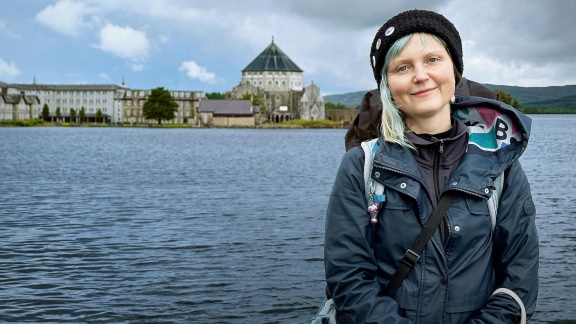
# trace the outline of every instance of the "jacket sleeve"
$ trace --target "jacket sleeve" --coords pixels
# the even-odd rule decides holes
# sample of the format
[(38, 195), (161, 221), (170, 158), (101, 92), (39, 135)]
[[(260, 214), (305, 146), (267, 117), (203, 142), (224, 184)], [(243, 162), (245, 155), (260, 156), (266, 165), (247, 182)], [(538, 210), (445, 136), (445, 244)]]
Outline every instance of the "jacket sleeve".
[[(495, 289), (504, 288), (512, 290), (522, 301), (525, 307), (528, 320), (535, 311), (538, 288), (539, 242), (535, 222), (536, 213), (527, 178), (518, 161), (516, 161), (505, 175), (504, 180), (504, 185), (497, 214), (497, 222), (494, 236), (493, 257), (496, 282)], [(471, 322), (476, 323), (520, 323), (520, 307), (514, 299), (506, 294), (496, 294), (491, 297), (479, 316)]]
[(329, 292), (332, 296), (336, 307), (346, 320), (346, 323), (411, 323), (411, 321), (399, 316), (397, 303), (390, 297), (379, 296), (381, 289), (380, 285), (376, 280), (377, 265), (371, 245), (366, 236), (371, 227), (364, 190), (363, 170), (364, 156), (361, 148), (355, 148), (345, 154), (339, 168), (329, 201), (326, 218), (326, 224), (324, 254), (326, 277)]

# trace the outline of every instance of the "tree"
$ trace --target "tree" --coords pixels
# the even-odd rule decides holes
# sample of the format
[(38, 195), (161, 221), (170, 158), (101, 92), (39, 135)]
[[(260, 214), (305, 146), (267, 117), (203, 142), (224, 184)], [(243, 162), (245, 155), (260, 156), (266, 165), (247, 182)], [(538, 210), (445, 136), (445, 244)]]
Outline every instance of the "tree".
[(178, 109), (178, 105), (175, 101), (168, 90), (166, 90), (162, 87), (159, 87), (152, 90), (146, 101), (143, 106), (143, 115), (146, 119), (157, 120), (160, 126), (162, 120), (170, 120), (175, 118), (175, 114)]
[(262, 99), (257, 95), (252, 94), (248, 93), (246, 93), (242, 95), (241, 99), (244, 100), (251, 100), (253, 106), (257, 106), (260, 107), (260, 113), (263, 115), (267, 114), (266, 113), (266, 107), (264, 107), (264, 104)]
[(97, 121), (100, 122), (100, 121), (102, 117), (102, 113), (101, 109), (98, 109), (98, 110), (96, 114)]
[(81, 124), (84, 120), (85, 121), (86, 114), (85, 112), (85, 108), (82, 106), (79, 113), (80, 121)]
[(538, 108), (534, 107), (527, 107), (523, 109), (522, 108), (522, 112), (526, 114), (536, 114), (540, 112)]
[(59, 106), (58, 106), (55, 113), (56, 114), (57, 122), (59, 122), (62, 116), (61, 115), (61, 111)]
[(495, 89), (497, 90), (493, 90), (499, 95), (499, 100), (503, 102), (512, 106), (513, 107), (518, 109), (519, 105), (519, 104), (518, 100), (514, 98), (508, 93), (502, 90)]
[(210, 93), (206, 93), (206, 98), (209, 99), (225, 99), (225, 95), (222, 93), (216, 92), (212, 92)]
[(50, 116), (49, 108), (47, 104), (45, 103), (42, 110), (42, 116), (44, 121), (47, 121)]
[(341, 103), (339, 103), (325, 102), (325, 109), (328, 110), (344, 110), (349, 109), (347, 106)]
[(75, 122), (76, 116), (76, 110), (72, 108), (70, 110), (70, 123), (71, 123)]

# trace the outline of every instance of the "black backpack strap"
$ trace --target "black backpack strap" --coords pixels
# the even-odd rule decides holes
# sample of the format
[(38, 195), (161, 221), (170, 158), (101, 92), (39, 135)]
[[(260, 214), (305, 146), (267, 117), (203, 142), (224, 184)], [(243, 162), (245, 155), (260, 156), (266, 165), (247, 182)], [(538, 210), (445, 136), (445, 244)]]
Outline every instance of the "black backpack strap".
[(410, 249), (407, 250), (390, 281), (383, 291), (383, 295), (388, 296), (393, 296), (405, 278), (412, 269), (420, 257), (420, 255), (428, 242), (438, 227), (442, 219), (443, 219), (455, 196), (455, 193), (448, 191), (443, 194), (436, 208), (430, 218), (426, 223)]

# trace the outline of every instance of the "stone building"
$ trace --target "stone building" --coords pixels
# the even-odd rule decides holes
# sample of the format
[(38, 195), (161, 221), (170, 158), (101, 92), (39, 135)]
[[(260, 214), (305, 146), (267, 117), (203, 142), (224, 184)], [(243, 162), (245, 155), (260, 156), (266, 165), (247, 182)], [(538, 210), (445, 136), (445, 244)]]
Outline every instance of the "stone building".
[[(143, 106), (152, 91), (146, 90), (126, 89), (126, 91), (119, 93), (116, 99), (121, 102), (123, 109), (122, 121), (134, 124), (156, 123), (156, 121), (145, 119), (143, 115)], [(171, 123), (197, 125), (199, 121), (197, 117), (197, 113), (201, 99), (205, 98), (205, 93), (198, 91), (169, 91), (175, 101), (178, 105), (178, 109), (175, 118), (169, 121), (164, 121), (164, 123)]]
[[(276, 45), (273, 38), (271, 44), (243, 69), (241, 83), (226, 94), (226, 99), (240, 99), (246, 94), (258, 95), (263, 101), (263, 107), (261, 107), (261, 113), (268, 121), (279, 122), (296, 119), (307, 119), (316, 118), (323, 119), (324, 113), (324, 102), (320, 95), (319, 89), (315, 84), (311, 87), (304, 87), (303, 71)], [(301, 102), (306, 91), (317, 91), (313, 94), (311, 93)], [(307, 109), (316, 109), (314, 114), (310, 113)]]
[(358, 115), (359, 109), (330, 109), (325, 111), (325, 119), (340, 122), (341, 126), (346, 127), (353, 123), (357, 115)]
[(321, 96), (319, 87), (312, 83), (306, 87), (301, 99), (299, 103), (299, 111), (300, 119), (307, 120), (325, 120), (325, 109), (323, 97)]
[(22, 90), (2, 82), (0, 82), (0, 121), (10, 121), (19, 120), (36, 119), (41, 112), (40, 100), (37, 95), (27, 94)]
[[(156, 121), (145, 120), (142, 113), (143, 104), (152, 90), (135, 90), (125, 86), (124, 80), (121, 85), (108, 84), (92, 85), (69, 85), (37, 84), (34, 80), (33, 84), (8, 84), (0, 82), (4, 96), (0, 102), (0, 120), (13, 120), (15, 115), (20, 119), (34, 119), (39, 118), (44, 105), (48, 105), (50, 121), (58, 121), (56, 111), (60, 107), (60, 121), (70, 121), (70, 113), (73, 108), (76, 112), (77, 118), (75, 122), (79, 121), (78, 113), (83, 107), (88, 121), (96, 121), (97, 112), (100, 111), (102, 115), (101, 120), (110, 123), (156, 123)], [(204, 91), (169, 91), (178, 105), (178, 109), (175, 118), (164, 123), (172, 123), (198, 125), (197, 113), (200, 100), (205, 97)], [(22, 95), (22, 102), (14, 103), (17, 98), (13, 95)], [(34, 110), (34, 114), (25, 115), (22, 111), (26, 110)], [(35, 96), (39, 104), (34, 104), (33, 100)], [(19, 111), (16, 115), (11, 111), (15, 109)]]
[(199, 125), (202, 126), (231, 127), (252, 127), (260, 124), (260, 108), (257, 106), (253, 106), (251, 100), (215, 100), (202, 100), (198, 111), (199, 113)]
[[(122, 110), (121, 102), (115, 99), (127, 89), (121, 86), (108, 84), (96, 85), (64, 85), (36, 84), (35, 82), (31, 84), (12, 84), (11, 86), (25, 92), (28, 95), (34, 95), (38, 97), (41, 104), (40, 111), (46, 103), (49, 110), (50, 119), (56, 121), (56, 110), (60, 107), (60, 113), (63, 119), (69, 118), (71, 109), (73, 109), (78, 113), (83, 107), (87, 116), (95, 116), (99, 109), (104, 119), (113, 122), (121, 122)], [(37, 113), (33, 118), (39, 118)]]

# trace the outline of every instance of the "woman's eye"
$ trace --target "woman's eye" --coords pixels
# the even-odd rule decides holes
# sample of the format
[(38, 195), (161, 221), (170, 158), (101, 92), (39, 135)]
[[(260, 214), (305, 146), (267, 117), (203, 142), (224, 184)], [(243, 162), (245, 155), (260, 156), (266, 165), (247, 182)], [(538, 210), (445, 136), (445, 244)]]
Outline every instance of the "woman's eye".
[(431, 63), (433, 63), (439, 60), (438, 59), (437, 57), (433, 57), (429, 59), (430, 64)]
[(403, 72), (407, 70), (407, 66), (402, 66), (398, 67), (398, 72)]

